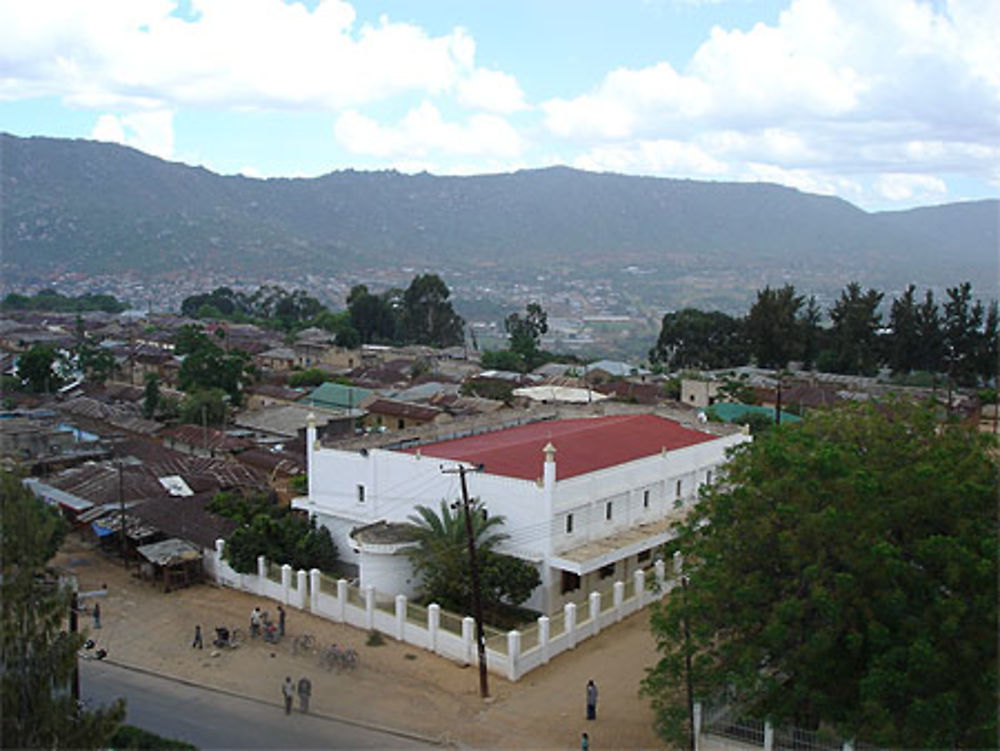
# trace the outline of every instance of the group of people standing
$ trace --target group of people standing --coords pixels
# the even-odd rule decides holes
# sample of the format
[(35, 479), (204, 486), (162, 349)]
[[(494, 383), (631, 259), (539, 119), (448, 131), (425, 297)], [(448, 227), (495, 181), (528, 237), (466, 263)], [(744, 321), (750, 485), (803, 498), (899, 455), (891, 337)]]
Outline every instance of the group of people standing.
[(312, 690), (311, 681), (305, 676), (299, 679), (297, 686), (293, 682), (290, 676), (286, 676), (282, 689), (286, 716), (291, 713), (294, 697), (297, 692), (299, 699), (301, 713), (307, 713), (309, 708), (309, 702)]

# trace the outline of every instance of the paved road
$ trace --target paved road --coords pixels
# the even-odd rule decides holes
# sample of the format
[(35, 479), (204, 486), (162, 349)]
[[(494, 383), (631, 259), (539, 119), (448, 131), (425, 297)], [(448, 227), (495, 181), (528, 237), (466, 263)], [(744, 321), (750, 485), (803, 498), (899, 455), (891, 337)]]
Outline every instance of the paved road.
[(196, 687), (105, 663), (80, 662), (81, 692), (84, 699), (96, 704), (107, 704), (119, 696), (127, 699), (127, 723), (169, 737), (180, 739), (204, 749), (304, 749), (335, 748), (368, 749), (436, 748), (410, 739), (312, 715), (293, 714), (286, 717), (281, 707)]

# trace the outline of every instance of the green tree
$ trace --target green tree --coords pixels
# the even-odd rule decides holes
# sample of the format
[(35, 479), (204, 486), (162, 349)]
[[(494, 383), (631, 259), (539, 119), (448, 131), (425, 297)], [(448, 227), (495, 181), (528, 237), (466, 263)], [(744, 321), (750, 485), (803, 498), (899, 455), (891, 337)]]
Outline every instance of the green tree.
[(977, 359), (984, 314), (984, 309), (980, 300), (973, 302), (971, 283), (965, 282), (955, 287), (947, 288), (946, 293), (948, 298), (943, 305), (943, 324), (942, 328), (945, 362), (950, 380), (962, 385), (974, 385), (979, 371)]
[(823, 330), (820, 325), (822, 318), (822, 312), (813, 294), (805, 302), (805, 307), (798, 318), (799, 336), (801, 343), (801, 350), (800, 355), (805, 369), (811, 369), (815, 362), (821, 349), (823, 338)]
[(2, 651), (0, 677), (2, 689), (2, 739), (4, 748), (103, 748), (125, 716), (124, 704), (120, 699), (108, 708), (90, 711), (80, 709), (68, 691), (76, 664), (77, 653), (86, 638), (84, 633), (69, 633), (65, 628), (72, 595), (45, 566), (65, 535), (66, 525), (60, 516), (23, 487), (18, 476), (0, 471), (0, 524), (3, 546), (0, 609), (2, 613)]
[(984, 383), (992, 382), (997, 386), (997, 379), (1000, 374), (1000, 314), (997, 300), (992, 300), (987, 307), (983, 330), (978, 343), (976, 354), (976, 362), (979, 376)]
[(242, 350), (236, 349), (226, 352), (199, 328), (188, 325), (180, 328), (174, 350), (184, 357), (178, 375), (178, 383), (182, 391), (191, 392), (202, 390), (220, 389), (229, 395), (232, 404), (237, 407), (242, 405), (244, 384), (250, 380), (251, 364), (250, 355)]
[(664, 315), (657, 343), (649, 352), (650, 362), (659, 363), (672, 370), (687, 368), (701, 368), (710, 369), (732, 367), (747, 364), (748, 358), (742, 321), (719, 311), (705, 312), (692, 308), (685, 309)]
[[(898, 402), (858, 405), (810, 414), (804, 422), (770, 429), (734, 452), (722, 482), (707, 488), (675, 540), (684, 557), (683, 574), (689, 583), (653, 610), (652, 624), (662, 659), (649, 670), (642, 689), (652, 699), (659, 730), (667, 739), (685, 735), (685, 657), (691, 654), (695, 698), (728, 702), (746, 716), (809, 727), (827, 726), (844, 737), (895, 748), (991, 747), (997, 740), (997, 547), (996, 482), (998, 467), (996, 440), (960, 424), (940, 424), (932, 408)], [(685, 647), (685, 623), (691, 636)]]
[(486, 619), (497, 622), (502, 619), (502, 609), (506, 606), (517, 606), (524, 602), (541, 583), (541, 578), (536, 568), (529, 563), (513, 556), (488, 551), (478, 559), (483, 605)]
[(143, 414), (145, 418), (151, 419), (155, 416), (160, 400), (159, 377), (154, 373), (148, 373), (145, 377), (144, 395), (143, 402)]
[(297, 514), (283, 513), (278, 515), (259, 513), (250, 522), (234, 531), (225, 545), (225, 556), (234, 570), (243, 573), (255, 573), (257, 569), (257, 557), (262, 554), (270, 561), (281, 564), (288, 564), (295, 570), (316, 568), (328, 572), (333, 571), (338, 561), (338, 552), (327, 527), (318, 526), (315, 517), (306, 518)]
[(917, 345), (917, 368), (933, 373), (943, 372), (944, 347), (941, 316), (938, 306), (934, 299), (932, 290), (927, 289), (924, 300), (918, 307), (916, 313)]
[(798, 316), (805, 297), (796, 294), (794, 286), (787, 284), (779, 289), (772, 289), (768, 286), (757, 292), (757, 298), (746, 317), (745, 328), (751, 351), (759, 367), (775, 369), (785, 368), (790, 360), (798, 358), (802, 350), (800, 338), (801, 328)]
[(179, 406), (179, 416), (182, 422), (199, 425), (224, 427), (228, 411), (225, 402), (226, 393), (220, 389), (199, 389), (186, 394)]
[(507, 316), (504, 321), (504, 327), (509, 336), (508, 350), (520, 357), (521, 365), (516, 370), (529, 371), (541, 364), (540, 352), (539, 348), (542, 335), (548, 332), (547, 314), (537, 302), (531, 302), (526, 307), (525, 316), (515, 312)]
[[(418, 545), (407, 552), (416, 573), (420, 578), (424, 600), (435, 602), (447, 609), (467, 612), (471, 605), (471, 580), (468, 555), (468, 535), (462, 508), (454, 509), (442, 499), (439, 512), (421, 504), (415, 507), (416, 513), (408, 517), (418, 529)], [(481, 557), (489, 555), (508, 536), (498, 530), (504, 523), (504, 516), (485, 516), (485, 506), (479, 499), (473, 499), (470, 510), (475, 546)]]
[(309, 387), (317, 387), (331, 378), (328, 373), (317, 368), (311, 368), (304, 371), (291, 374), (288, 382), (290, 387), (294, 388)]
[(882, 315), (877, 311), (884, 294), (872, 289), (863, 292), (858, 282), (850, 282), (829, 312), (832, 325), (830, 337), (834, 355), (833, 359), (834, 373), (874, 375), (877, 371), (879, 360), (879, 342), (877, 334)]
[(17, 362), (17, 373), (28, 390), (34, 393), (50, 393), (54, 391), (62, 384), (62, 380), (56, 371), (55, 366), (58, 359), (58, 354), (54, 348), (48, 345), (37, 344), (19, 356)]
[(464, 321), (453, 309), (449, 299), (450, 291), (443, 281), (436, 274), (423, 274), (414, 278), (403, 294), (402, 305), (403, 327), (406, 343), (427, 345), (441, 348), (461, 344), (463, 340)]
[(356, 285), (351, 290), (346, 301), (350, 320), (350, 328), (357, 332), (360, 343), (391, 343), (397, 340), (400, 326), (399, 317), (393, 305), (394, 293), (390, 291), (384, 295), (372, 295), (366, 285)]
[(111, 352), (96, 345), (85, 337), (79, 344), (77, 348), (78, 365), (88, 379), (98, 383), (102, 383), (112, 376), (116, 368), (116, 362), (114, 356)]
[(920, 328), (918, 304), (915, 299), (915, 286), (910, 283), (901, 297), (893, 300), (890, 311), (889, 324), (891, 331), (887, 344), (887, 362), (894, 374), (905, 374), (918, 369), (920, 354)]

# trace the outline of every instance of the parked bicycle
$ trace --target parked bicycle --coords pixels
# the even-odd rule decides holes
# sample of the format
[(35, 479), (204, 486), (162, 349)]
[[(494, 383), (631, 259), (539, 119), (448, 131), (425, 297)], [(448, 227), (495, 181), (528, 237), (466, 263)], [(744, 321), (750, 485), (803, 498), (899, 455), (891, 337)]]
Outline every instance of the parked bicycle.
[(341, 649), (335, 644), (333, 644), (320, 654), (320, 666), (325, 668), (329, 671), (335, 668), (339, 672), (345, 669), (353, 669), (357, 667), (359, 660), (358, 652), (352, 648)]
[(293, 640), (293, 654), (297, 655), (300, 653), (312, 653), (316, 651), (316, 640), (311, 634), (304, 634), (297, 637)]

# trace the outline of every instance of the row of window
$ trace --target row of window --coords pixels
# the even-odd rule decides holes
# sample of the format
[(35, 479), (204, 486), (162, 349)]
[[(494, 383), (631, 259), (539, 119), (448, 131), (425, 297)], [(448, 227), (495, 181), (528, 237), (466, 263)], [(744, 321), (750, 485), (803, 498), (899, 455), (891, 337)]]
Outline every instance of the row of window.
[[(581, 579), (580, 575), (564, 570), (561, 574), (560, 592), (564, 594), (580, 589), (581, 585)], [(616, 573), (617, 563), (611, 563), (599, 569), (598, 573), (601, 580), (613, 577)], [(647, 549), (637, 554), (637, 561), (640, 565), (651, 560), (653, 550)]]

